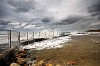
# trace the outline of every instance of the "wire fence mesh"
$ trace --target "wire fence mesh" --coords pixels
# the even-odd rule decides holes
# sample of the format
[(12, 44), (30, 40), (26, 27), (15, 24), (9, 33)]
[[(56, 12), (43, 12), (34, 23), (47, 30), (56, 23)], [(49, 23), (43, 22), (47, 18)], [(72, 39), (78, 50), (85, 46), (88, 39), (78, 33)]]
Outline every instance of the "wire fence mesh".
[[(18, 34), (19, 36), (18, 32), (14, 31), (11, 31), (11, 47), (17, 46), (18, 44)], [(9, 36), (10, 36), (10, 35), (9, 34)]]
[(0, 49), (4, 49), (9, 48), (16, 46), (18, 46), (23, 42), (36, 39), (41, 38), (50, 38), (60, 35), (58, 33), (50, 32), (51, 33), (47, 32), (20, 32), (12, 30), (2, 30), (4, 31), (0, 31)]
[(26, 32), (21, 32), (20, 34), (20, 38), (21, 42), (28, 40), (28, 37)]
[(0, 49), (3, 49), (8, 47), (9, 45), (9, 34), (8, 36), (9, 31), (0, 31)]

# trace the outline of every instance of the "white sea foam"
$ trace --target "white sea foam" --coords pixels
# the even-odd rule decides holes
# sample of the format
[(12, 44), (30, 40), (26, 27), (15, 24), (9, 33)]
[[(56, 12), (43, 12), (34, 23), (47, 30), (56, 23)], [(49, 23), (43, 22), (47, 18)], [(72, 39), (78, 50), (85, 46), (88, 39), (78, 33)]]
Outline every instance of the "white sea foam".
[(21, 46), (21, 49), (34, 49), (39, 50), (46, 49), (57, 48), (61, 48), (64, 44), (65, 43), (69, 41), (70, 40), (72, 40), (70, 38), (72, 37), (66, 36), (63, 37), (55, 38), (56, 39), (51, 39), (39, 42), (36, 42), (25, 46)]

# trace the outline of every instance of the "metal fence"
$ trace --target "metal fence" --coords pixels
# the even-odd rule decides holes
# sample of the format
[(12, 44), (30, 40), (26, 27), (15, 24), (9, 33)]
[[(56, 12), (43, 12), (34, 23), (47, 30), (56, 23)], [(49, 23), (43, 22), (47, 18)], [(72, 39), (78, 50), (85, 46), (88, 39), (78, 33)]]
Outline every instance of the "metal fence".
[(18, 34), (19, 36), (18, 32), (9, 30), (3, 30), (1, 31), (0, 32), (0, 49), (4, 49), (15, 46), (16, 45), (18, 45)]
[(8, 31), (0, 31), (0, 49), (4, 49), (4, 46), (6, 49), (9, 45), (9, 38)]
[[(51, 32), (50, 34), (45, 32), (18, 32), (13, 30), (2, 30), (2, 31), (0, 31), (0, 49), (5, 49), (10, 47), (10, 48), (15, 46), (19, 46), (22, 42), (24, 42), (24, 41), (33, 40), (38, 38), (48, 38), (49, 37), (50, 38), (50, 37), (55, 35), (56, 37), (57, 33)], [(56, 35), (55, 34), (56, 34)]]

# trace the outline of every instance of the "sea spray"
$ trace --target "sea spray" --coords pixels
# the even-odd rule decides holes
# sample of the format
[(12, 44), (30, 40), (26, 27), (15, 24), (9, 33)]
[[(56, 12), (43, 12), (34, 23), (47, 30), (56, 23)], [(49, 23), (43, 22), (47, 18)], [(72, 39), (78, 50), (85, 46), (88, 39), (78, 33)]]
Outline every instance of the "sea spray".
[(24, 46), (19, 47), (22, 49), (32, 49), (39, 50), (48, 49), (55, 48), (59, 48), (63, 47), (63, 44), (69, 41), (70, 40), (72, 40), (70, 38), (72, 37), (66, 36), (62, 36), (64, 37), (60, 37), (56, 38), (43, 41), (39, 42), (37, 42)]

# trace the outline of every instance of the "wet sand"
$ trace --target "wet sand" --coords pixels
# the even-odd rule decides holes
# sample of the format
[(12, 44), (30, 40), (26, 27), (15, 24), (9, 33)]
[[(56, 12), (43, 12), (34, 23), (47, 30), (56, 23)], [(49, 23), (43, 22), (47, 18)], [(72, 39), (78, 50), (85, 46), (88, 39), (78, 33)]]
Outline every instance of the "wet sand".
[(35, 56), (37, 59), (35, 60), (39, 61), (42, 60), (47, 61), (51, 61), (51, 62), (53, 65), (54, 66), (57, 64), (60, 64), (60, 66), (67, 66), (67, 65), (69, 61), (73, 61), (75, 62), (75, 66), (100, 66), (100, 36), (96, 36), (96, 35), (94, 36), (90, 35), (92, 36), (88, 35), (90, 36), (74, 36), (72, 37), (72, 41), (65, 43), (64, 47), (55, 49), (48, 49), (47, 51), (47, 49), (39, 51), (37, 50), (32, 50), (30, 53), (29, 57), (31, 57), (31, 58)]

